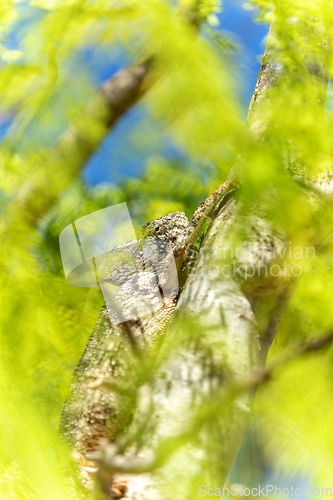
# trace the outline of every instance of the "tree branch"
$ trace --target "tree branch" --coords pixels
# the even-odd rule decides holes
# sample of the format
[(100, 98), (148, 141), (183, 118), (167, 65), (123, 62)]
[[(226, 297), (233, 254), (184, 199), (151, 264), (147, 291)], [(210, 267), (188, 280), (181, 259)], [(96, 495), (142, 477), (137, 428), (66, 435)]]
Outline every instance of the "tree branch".
[(287, 363), (297, 358), (316, 353), (332, 345), (333, 341), (333, 330), (327, 334), (319, 337), (308, 342), (304, 342), (296, 344), (292, 347), (288, 347), (288, 352), (283, 355), (269, 367), (262, 371), (256, 371), (248, 374), (240, 380), (232, 380), (229, 385), (225, 386), (220, 394), (206, 400), (196, 412), (189, 427), (183, 432), (176, 436), (161, 441), (158, 448), (155, 453), (148, 453), (144, 456), (139, 456), (133, 453), (126, 455), (117, 455), (118, 449), (116, 445), (104, 443), (97, 452), (89, 453), (87, 458), (97, 462), (104, 472), (115, 473), (140, 474), (151, 472), (163, 466), (179, 448), (192, 441), (193, 435), (197, 435), (203, 426), (209, 424), (210, 419), (215, 418), (217, 413), (221, 412), (228, 402), (244, 392), (255, 390), (258, 386), (268, 382), (278, 370), (285, 367)]
[(28, 224), (35, 224), (50, 208), (61, 191), (67, 187), (76, 177), (89, 157), (94, 153), (109, 131), (117, 122), (147, 91), (153, 85), (154, 79), (150, 78), (148, 84), (148, 74), (151, 78), (151, 62), (147, 62), (140, 64), (134, 64), (125, 69), (121, 70), (108, 80), (91, 100), (79, 120), (66, 130), (46, 156), (43, 167), (38, 169), (34, 175), (24, 184), (8, 207), (4, 220), (5, 228), (11, 225), (18, 217)]
[[(130, 454), (130, 469), (126, 469), (126, 451), (117, 457), (110, 470), (111, 475), (116, 471), (139, 473), (152, 471), (145, 485), (156, 484), (158, 492), (161, 484), (175, 484), (175, 470), (181, 460), (187, 473), (181, 476), (181, 485), (176, 481), (174, 496), (178, 498), (189, 498), (197, 489), (197, 483), (208, 476), (212, 486), (222, 484), (226, 481), (248, 426), (256, 387), (269, 379), (278, 366), (263, 370), (269, 347), (276, 334), (280, 318), (286, 305), (291, 285), (282, 272), (278, 276), (260, 277), (246, 284), (235, 275), (216, 274), (216, 270), (222, 271), (225, 261), (220, 256), (224, 249), (233, 248), (235, 233), (240, 232), (248, 242), (256, 242), (258, 251), (239, 259), (242, 266), (263, 264), (261, 260), (271, 264), (272, 248), (286, 245), (285, 241), (274, 234), (269, 220), (262, 216), (260, 210), (252, 212), (241, 210), (241, 192), (239, 200), (230, 200), (220, 211), (206, 234), (197, 259), (182, 292), (159, 356), (151, 387), (154, 404), (150, 422), (142, 430), (141, 442), (145, 447), (139, 451), (145, 460), (139, 464)], [(267, 43), (268, 51), (265, 55), (249, 113), (248, 126), (255, 140), (259, 142), (270, 137), (270, 105), (271, 91), (284, 76), (284, 67), (274, 62), (276, 57), (274, 37), (271, 31)], [(318, 93), (322, 96), (327, 84), (326, 51), (323, 46), (323, 64), (313, 76), (318, 87)], [(331, 333), (327, 339), (321, 339), (295, 350), (302, 354), (314, 351), (329, 344), (332, 340)], [(323, 100), (314, 99), (314, 106), (318, 106), (318, 115), (322, 114)], [(279, 86), (281, 102), (287, 105), (288, 97)], [(310, 48), (308, 59), (309, 72), (313, 68)], [(132, 425), (139, 425), (140, 417), (135, 413)], [(290, 78), (301, 79), (297, 72), (290, 72)], [(147, 490), (145, 486), (140, 493), (145, 499)], [(240, 163), (240, 171), (245, 165), (244, 158)], [(311, 49), (313, 40), (308, 42)], [(286, 143), (286, 151), (291, 144)], [(125, 498), (135, 498), (130, 494)]]
[[(46, 155), (43, 167), (39, 168), (30, 180), (26, 182), (9, 205), (1, 223), (4, 231), (14, 225), (20, 224), (34, 225), (50, 208), (60, 193), (64, 189), (74, 180), (89, 158), (97, 149), (103, 140), (118, 120), (148, 92), (161, 75), (153, 69), (154, 54), (144, 61), (139, 61), (116, 73), (113, 77), (109, 78), (91, 99), (78, 121), (68, 128)], [(197, 1), (192, 8), (179, 8), (178, 15), (186, 22), (198, 29), (202, 20), (196, 11)]]

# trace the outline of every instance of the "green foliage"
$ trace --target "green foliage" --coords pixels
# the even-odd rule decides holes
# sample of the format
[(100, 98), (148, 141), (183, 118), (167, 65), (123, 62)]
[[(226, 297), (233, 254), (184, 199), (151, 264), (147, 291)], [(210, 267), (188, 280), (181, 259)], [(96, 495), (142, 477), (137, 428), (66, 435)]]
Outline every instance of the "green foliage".
[[(97, 289), (71, 288), (65, 281), (59, 256), (58, 239), (60, 231), (74, 220), (101, 208), (127, 201), (136, 226), (172, 211), (183, 210), (190, 216), (197, 205), (228, 175), (236, 156), (243, 173), (243, 203), (247, 211), (258, 201), (263, 202), (265, 214), (277, 231), (283, 228), (293, 249), (314, 247), (331, 233), (332, 203), (313, 196), (313, 202), (309, 203), (302, 182), (288, 175), (301, 165), (304, 178), (326, 172), (331, 176), (333, 115), (330, 99), (323, 115), (327, 83), (323, 74), (330, 77), (332, 65), (330, 47), (333, 27), (333, 2), (251, 0), (247, 6), (256, 8), (258, 20), (273, 23), (275, 38), (273, 50), (283, 73), (269, 90), (250, 120), (251, 127), (248, 131), (242, 122), (230, 42), (204, 23), (214, 25), (219, 7), (218, 1), (195, 2), (204, 37), (179, 14), (179, 8), (170, 0), (95, 1), (79, 0), (28, 0), (28, 25), (21, 24), (27, 14), (15, 2), (0, 1), (0, 113), (12, 121), (0, 151), (0, 269), (1, 323), (0, 352), (0, 424), (3, 431), (0, 446), (0, 487), (2, 499), (52, 499), (81, 498), (81, 492), (68, 448), (58, 435), (58, 421), (74, 368), (95, 322), (103, 297)], [(118, 185), (87, 187), (80, 175), (64, 190), (60, 181), (75, 163), (63, 157), (57, 165), (58, 195), (46, 213), (41, 210), (35, 227), (29, 223), (29, 213), (20, 212), (22, 197), (32, 186), (37, 200), (42, 208), (45, 193), (38, 191), (39, 174), (49, 176), (48, 149), (81, 114), (95, 90), (94, 76), (80, 54), (89, 48), (93, 54), (92, 67), (106, 57), (110, 64), (118, 57), (119, 47), (130, 61), (154, 57), (154, 71), (162, 76), (140, 104), (148, 111), (149, 118), (163, 124), (164, 131), (182, 151), (186, 160), (176, 163), (157, 156), (150, 157), (141, 178), (121, 179)], [(294, 362), (260, 393), (256, 408), (265, 437), (266, 458), (283, 469), (298, 467), (298, 474), (309, 474), (315, 484), (332, 482), (332, 410), (331, 357), (331, 352)], [(316, 251), (315, 259), (301, 259), (303, 272), (280, 328), (280, 334), (271, 354), (272, 358), (287, 349), (292, 341), (306, 339), (332, 328), (333, 282), (331, 248), (329, 244)], [(6, 35), (16, 29), (20, 45), (14, 50), (7, 48)], [(188, 9), (195, 7), (193, 1), (180, 3)], [(45, 53), (51, 43), (57, 52)], [(87, 124), (88, 132), (95, 133), (94, 125)], [(254, 102), (260, 101), (261, 95), (254, 95)]]
[(271, 461), (282, 470), (288, 471), (288, 476), (294, 478), (298, 477), (306, 478), (305, 484), (310, 487), (325, 488), (332, 484), (332, 469), (330, 465), (332, 458), (332, 434), (330, 420), (332, 413), (331, 385), (332, 373), (331, 363), (332, 355), (332, 349), (329, 355), (319, 356), (315, 359), (304, 359), (296, 361), (281, 372), (273, 383), (260, 392), (257, 408), (262, 433), (261, 437), (265, 452), (269, 456)]

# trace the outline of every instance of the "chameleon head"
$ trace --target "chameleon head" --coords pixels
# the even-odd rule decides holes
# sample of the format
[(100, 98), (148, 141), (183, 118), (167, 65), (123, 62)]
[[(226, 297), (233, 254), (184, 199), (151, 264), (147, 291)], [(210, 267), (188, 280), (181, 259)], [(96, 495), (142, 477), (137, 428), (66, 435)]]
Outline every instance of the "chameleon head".
[(162, 269), (166, 267), (165, 259), (168, 255), (170, 246), (166, 243), (172, 243), (182, 234), (189, 223), (187, 216), (182, 212), (175, 212), (147, 223), (141, 229), (139, 235), (139, 242), (145, 242), (139, 246), (137, 240), (132, 240), (117, 246), (105, 254), (98, 266), (99, 281), (103, 280), (116, 286), (122, 285), (141, 270), (143, 265), (142, 258), (142, 250), (144, 251), (145, 269), (147, 270), (154, 264), (154, 269), (159, 268), (159, 262)]
[(184, 233), (185, 228), (188, 226), (189, 222), (187, 217), (184, 212), (174, 212), (160, 218), (147, 223), (144, 225), (142, 227), (139, 234), (139, 240), (147, 239), (150, 237), (157, 237), (172, 242), (176, 241), (177, 238)]

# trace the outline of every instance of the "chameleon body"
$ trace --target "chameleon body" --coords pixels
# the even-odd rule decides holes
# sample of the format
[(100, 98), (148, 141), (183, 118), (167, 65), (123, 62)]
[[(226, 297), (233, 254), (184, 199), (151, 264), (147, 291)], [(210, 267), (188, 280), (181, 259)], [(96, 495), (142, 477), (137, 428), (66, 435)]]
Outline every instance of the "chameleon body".
[[(97, 449), (101, 439), (115, 440), (125, 429), (135, 404), (136, 389), (144, 379), (154, 360), (164, 335), (165, 329), (177, 304), (178, 296), (168, 284), (169, 277), (170, 247), (172, 251), (172, 258), (179, 278), (185, 265), (190, 245), (195, 241), (205, 221), (219, 206), (226, 193), (235, 190), (236, 184), (231, 180), (223, 184), (198, 207), (190, 221), (183, 212), (172, 213), (144, 225), (140, 231), (139, 242), (133, 241), (120, 245), (107, 254), (100, 265), (100, 270), (106, 283), (118, 286), (114, 298), (125, 311), (140, 301), (149, 306), (141, 308), (133, 318), (120, 323), (117, 311), (110, 314), (105, 305), (101, 311), (96, 325), (76, 369), (71, 389), (71, 394), (63, 410), (61, 424), (64, 432), (79, 453), (84, 456), (90, 451)], [(168, 291), (159, 295), (160, 305), (154, 308), (156, 297), (156, 283), (159, 290)]]

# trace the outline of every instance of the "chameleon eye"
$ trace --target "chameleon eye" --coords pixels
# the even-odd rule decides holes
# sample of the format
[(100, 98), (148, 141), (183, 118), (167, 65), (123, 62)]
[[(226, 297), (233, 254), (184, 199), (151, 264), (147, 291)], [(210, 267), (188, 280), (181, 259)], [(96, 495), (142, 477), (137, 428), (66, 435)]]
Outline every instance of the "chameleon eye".
[(156, 227), (155, 232), (155, 233), (159, 233), (160, 231), (160, 227)]

